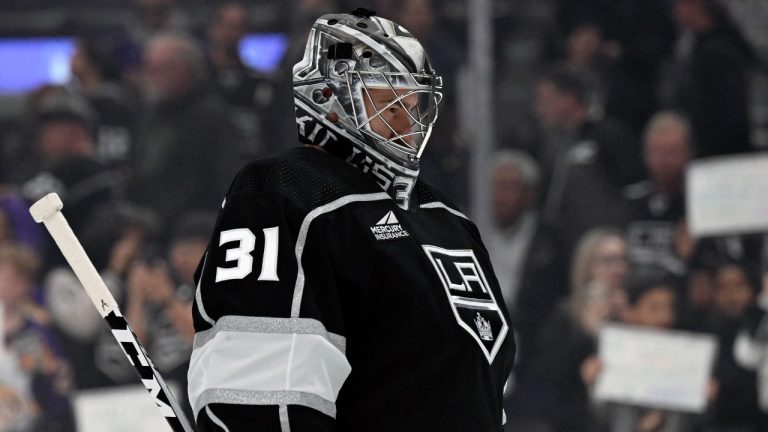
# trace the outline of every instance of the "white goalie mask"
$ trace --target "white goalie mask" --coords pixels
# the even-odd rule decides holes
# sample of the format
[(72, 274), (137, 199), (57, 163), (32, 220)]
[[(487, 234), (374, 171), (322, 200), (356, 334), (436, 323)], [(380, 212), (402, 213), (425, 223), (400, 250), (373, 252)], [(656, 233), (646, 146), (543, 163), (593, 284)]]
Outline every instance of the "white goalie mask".
[(327, 129), (323, 135), (316, 130), (303, 129), (304, 124), (299, 120), (299, 130), (302, 141), (326, 147), (331, 152), (346, 158), (346, 152), (361, 152), (376, 160), (386, 159), (388, 168), (414, 177), (418, 174), (420, 158), (429, 138), (438, 114), (442, 82), (433, 69), (421, 44), (405, 29), (392, 21), (378, 17), (365, 10), (359, 10), (349, 14), (324, 15), (315, 22), (311, 30), (303, 59), (293, 68), (294, 95), (298, 116), (309, 116), (318, 124)]

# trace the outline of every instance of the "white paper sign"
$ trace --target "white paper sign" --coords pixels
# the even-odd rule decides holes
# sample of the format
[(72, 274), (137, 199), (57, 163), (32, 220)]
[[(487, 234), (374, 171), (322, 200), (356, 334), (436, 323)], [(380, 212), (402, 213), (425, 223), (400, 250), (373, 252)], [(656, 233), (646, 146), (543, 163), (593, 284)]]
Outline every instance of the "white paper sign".
[(700, 413), (705, 409), (707, 388), (718, 344), (713, 336), (694, 333), (671, 331), (660, 331), (616, 324), (604, 327), (599, 334), (599, 355), (602, 367), (596, 383), (595, 396), (598, 400), (619, 402), (634, 405)]
[(140, 385), (135, 386), (122, 386), (105, 389), (82, 391), (77, 394), (74, 399), (74, 409), (79, 432), (171, 432), (172, 430), (164, 418), (146, 389)]
[(768, 153), (759, 153), (746, 156), (730, 156), (691, 162), (687, 170), (686, 190), (688, 221), (690, 232), (697, 237), (737, 233), (764, 232), (768, 231)]

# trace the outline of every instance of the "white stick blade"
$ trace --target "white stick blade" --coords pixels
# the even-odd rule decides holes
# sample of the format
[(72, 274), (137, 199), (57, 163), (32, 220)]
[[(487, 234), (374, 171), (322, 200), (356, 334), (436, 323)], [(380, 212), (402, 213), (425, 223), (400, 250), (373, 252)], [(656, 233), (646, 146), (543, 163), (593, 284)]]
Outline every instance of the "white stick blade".
[(57, 193), (50, 193), (34, 203), (30, 208), (30, 212), (34, 220), (38, 223), (40, 223), (46, 220), (58, 212), (63, 208), (63, 204)]

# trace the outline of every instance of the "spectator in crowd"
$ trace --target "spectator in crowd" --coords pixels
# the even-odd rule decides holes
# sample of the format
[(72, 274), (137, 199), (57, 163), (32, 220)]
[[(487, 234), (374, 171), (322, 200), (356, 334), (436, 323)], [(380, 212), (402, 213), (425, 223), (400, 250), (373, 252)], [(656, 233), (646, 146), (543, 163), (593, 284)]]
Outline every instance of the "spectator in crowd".
[(643, 99), (638, 95), (639, 90), (631, 84), (618, 66), (618, 60), (621, 48), (617, 42), (605, 40), (603, 33), (598, 25), (588, 21), (574, 27), (567, 37), (565, 44), (565, 56), (562, 63), (564, 68), (582, 76), (585, 81), (587, 92), (587, 104), (589, 118), (599, 121), (605, 117), (621, 119), (624, 123), (634, 127), (638, 117), (644, 114), (639, 112), (640, 108), (636, 106), (636, 102)]
[(101, 207), (108, 205), (114, 200), (116, 192), (115, 178), (109, 170), (95, 159), (94, 152), (95, 141), (93, 134), (95, 122), (95, 115), (85, 99), (67, 92), (57, 92), (51, 94), (41, 102), (37, 116), (36, 133), (36, 149), (42, 160), (43, 165), (41, 170), (31, 178), (24, 182), (20, 189), (22, 196), (30, 202), (34, 202), (51, 192), (57, 192), (67, 203), (68, 220), (75, 233), (80, 233), (85, 226), (90, 216)]
[(763, 414), (768, 414), (768, 293), (768, 270), (762, 276), (762, 289), (756, 306), (748, 311), (734, 345), (734, 356), (738, 365), (746, 369), (756, 371), (759, 399), (759, 405)]
[[(135, 372), (99, 314), (93, 307), (92, 302), (73, 273), (65, 263), (50, 270), (45, 277), (45, 297), (67, 358), (79, 366), (75, 371), (75, 384), (78, 390), (101, 388), (136, 383)], [(144, 255), (151, 253), (153, 241), (159, 229), (157, 218), (150, 210), (136, 207), (126, 203), (118, 203), (96, 213), (91, 219), (86, 230), (79, 236), (81, 243), (121, 308), (125, 311), (126, 297), (125, 282), (130, 266)]]
[(548, 73), (540, 79), (536, 87), (535, 112), (542, 131), (541, 147), (534, 152), (542, 167), (545, 190), (544, 199), (544, 218), (561, 230), (566, 247), (569, 251), (582, 234), (592, 228), (603, 226), (619, 226), (625, 217), (621, 197), (621, 186), (628, 183), (631, 164), (627, 159), (633, 156), (633, 140), (629, 138), (625, 130), (616, 127), (606, 120), (596, 123), (590, 120), (588, 116), (585, 85), (581, 77), (569, 71), (558, 68)]
[(703, 157), (749, 151), (751, 147), (749, 136), (748, 95), (748, 75), (753, 59), (752, 50), (736, 27), (732, 24), (725, 7), (717, 0), (676, 0), (674, 4), (674, 16), (681, 33), (692, 36), (692, 43), (689, 51), (677, 60), (683, 62), (682, 75), (677, 104), (691, 118), (696, 157)]
[[(126, 317), (155, 364), (166, 380), (178, 384), (181, 389), (187, 388), (187, 373), (194, 335), (191, 308), (195, 292), (194, 273), (207, 246), (216, 217), (216, 213), (202, 212), (192, 212), (183, 216), (176, 226), (166, 261), (147, 262), (141, 261), (134, 264), (128, 273), (127, 282), (128, 297)], [(188, 414), (192, 414), (185, 392), (181, 392), (180, 398)]]
[(131, 201), (154, 209), (159, 212), (163, 224), (169, 224), (185, 211), (196, 209), (218, 209), (234, 171), (243, 164), (244, 151), (240, 137), (228, 113), (225, 102), (208, 88), (206, 78), (206, 67), (203, 53), (191, 38), (176, 34), (165, 34), (152, 39), (146, 47), (144, 70), (146, 81), (143, 89), (147, 104), (146, 115), (140, 129), (133, 165), (134, 174), (129, 187), (129, 196)]
[(508, 424), (509, 430), (586, 431), (592, 431), (595, 424), (591, 415), (587, 388), (582, 379), (581, 370), (583, 363), (596, 352), (596, 336), (603, 323), (623, 316), (626, 305), (624, 286), (628, 271), (625, 240), (618, 231), (597, 229), (587, 233), (580, 241), (572, 259), (571, 278), (571, 290), (568, 300), (552, 315), (539, 334), (531, 366), (519, 378), (506, 407), (510, 420)]
[(606, 100), (606, 114), (620, 119), (635, 133), (640, 131), (648, 119), (658, 108), (658, 103), (655, 90), (659, 79), (658, 66), (662, 60), (670, 54), (675, 37), (674, 24), (671, 19), (668, 0), (613, 0), (609, 2), (601, 0), (556, 0), (556, 16), (560, 33), (564, 35), (571, 35), (585, 23), (593, 23), (601, 32), (612, 61), (612, 74), (618, 81), (618, 86), (610, 86), (610, 80), (606, 84), (613, 96)]
[(76, 90), (84, 96), (98, 114), (98, 124), (94, 130), (96, 140), (94, 154), (98, 160), (108, 166), (121, 169), (120, 173), (124, 178), (131, 149), (135, 140), (135, 123), (137, 118), (136, 107), (132, 102), (132, 95), (128, 93), (122, 81), (124, 72), (132, 63), (136, 63), (138, 55), (123, 35), (118, 33), (102, 34), (94, 32), (79, 38), (76, 50), (70, 61), (71, 74), (77, 79)]
[(685, 217), (685, 169), (691, 157), (691, 131), (687, 120), (675, 112), (665, 111), (655, 114), (646, 126), (643, 137), (643, 153), (648, 179), (627, 187), (624, 192), (628, 210), (627, 236), (629, 244), (629, 256), (635, 273), (668, 272), (682, 277), (686, 271), (685, 264), (677, 254), (675, 248), (675, 240), (678, 227)]
[(695, 258), (688, 266), (685, 279), (685, 289), (682, 297), (684, 301), (678, 303), (679, 328), (691, 331), (703, 331), (710, 316), (713, 308), (715, 284), (713, 267), (710, 265)]
[[(627, 325), (654, 329), (662, 331), (674, 329), (676, 321), (676, 294), (678, 290), (676, 280), (664, 276), (640, 277), (627, 287), (627, 307), (621, 319)], [(642, 407), (619, 403), (609, 403), (604, 407), (602, 415), (606, 424), (606, 430), (613, 432), (622, 432), (627, 431), (648, 432), (662, 430), (669, 432), (681, 432), (693, 430), (693, 417), (682, 412)], [(588, 386), (593, 386), (598, 376), (601, 366), (599, 357), (593, 357), (582, 365), (582, 377)]]
[(267, 151), (263, 131), (263, 122), (264, 111), (271, 108), (275, 84), (265, 76), (249, 68), (241, 58), (239, 48), (241, 40), (245, 37), (250, 25), (248, 9), (243, 3), (232, 1), (223, 4), (217, 8), (207, 32), (207, 56), (213, 79), (219, 91), (231, 106), (235, 122), (244, 134), (251, 150)]
[(706, 431), (728, 431), (732, 430), (755, 431), (767, 430), (766, 417), (761, 413), (758, 405), (757, 380), (755, 373), (740, 366), (734, 356), (734, 344), (741, 326), (750, 308), (754, 308), (759, 286), (759, 281), (748, 267), (738, 263), (726, 262), (716, 269), (713, 313), (705, 329), (718, 337), (720, 349), (715, 367), (715, 376), (718, 382), (719, 391), (707, 414)]
[(40, 264), (37, 256), (28, 248), (7, 243), (0, 246), (0, 300), (2, 311), (3, 346), (0, 355), (0, 389), (2, 389), (0, 427), (7, 431), (75, 432), (74, 419), (69, 399), (72, 387), (72, 370), (68, 362), (59, 355), (54, 338), (48, 326), (49, 318), (47, 312), (31, 298)]
[(494, 157), (494, 168), (492, 172), (492, 195), (494, 223), (493, 230), (486, 235), (487, 241), (486, 245), (492, 260), (505, 302), (518, 335), (518, 370), (527, 359), (539, 327), (553, 309), (557, 300), (567, 294), (566, 264), (561, 252), (557, 233), (541, 220), (535, 206), (538, 192), (540, 174), (538, 166), (530, 156), (516, 150), (501, 150)]

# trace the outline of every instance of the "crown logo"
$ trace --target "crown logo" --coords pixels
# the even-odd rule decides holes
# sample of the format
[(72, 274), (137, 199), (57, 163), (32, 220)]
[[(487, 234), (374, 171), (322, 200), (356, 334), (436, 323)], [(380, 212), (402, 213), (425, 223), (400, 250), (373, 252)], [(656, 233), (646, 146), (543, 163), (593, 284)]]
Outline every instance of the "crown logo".
[(488, 320), (481, 316), (478, 312), (474, 320), (474, 322), (478, 330), (481, 339), (487, 341), (493, 341), (493, 336), (491, 326)]

